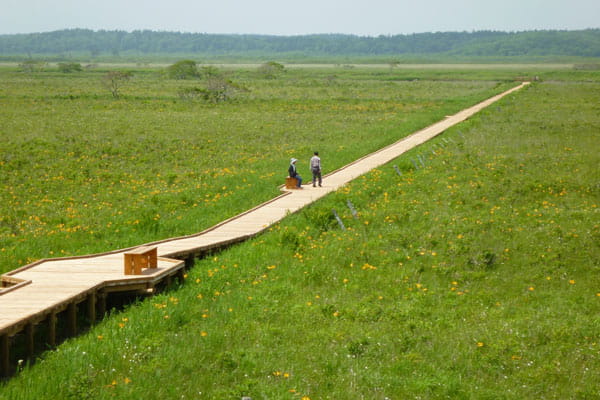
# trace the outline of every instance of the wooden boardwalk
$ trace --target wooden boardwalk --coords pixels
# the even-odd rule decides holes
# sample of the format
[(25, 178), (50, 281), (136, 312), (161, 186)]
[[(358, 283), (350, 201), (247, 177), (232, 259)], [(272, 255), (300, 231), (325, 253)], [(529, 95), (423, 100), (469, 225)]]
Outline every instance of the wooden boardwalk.
[(503, 97), (525, 86), (527, 82), (447, 118), (325, 176), (323, 187), (304, 186), (304, 190), (288, 190), (274, 199), (197, 234), (154, 242), (144, 245), (157, 247), (158, 257), (157, 268), (143, 270), (140, 275), (125, 275), (123, 270), (124, 254), (131, 248), (95, 255), (57, 259), (41, 260), (3, 275), (0, 290), (0, 376), (9, 374), (11, 367), (11, 343), (16, 335), (20, 335), (26, 349), (26, 357), (33, 357), (35, 346), (35, 326), (44, 323), (47, 344), (54, 345), (56, 340), (56, 320), (60, 314), (66, 320), (66, 335), (75, 335), (77, 331), (77, 308), (84, 305), (91, 323), (106, 311), (106, 297), (110, 292), (127, 291), (152, 291), (155, 286), (169, 280), (174, 275), (183, 273), (187, 260), (190, 264), (195, 257), (212, 250), (221, 248), (257, 235), (286, 216), (338, 189), (347, 183), (375, 168), (389, 162), (405, 152), (443, 132), (450, 127), (464, 120)]

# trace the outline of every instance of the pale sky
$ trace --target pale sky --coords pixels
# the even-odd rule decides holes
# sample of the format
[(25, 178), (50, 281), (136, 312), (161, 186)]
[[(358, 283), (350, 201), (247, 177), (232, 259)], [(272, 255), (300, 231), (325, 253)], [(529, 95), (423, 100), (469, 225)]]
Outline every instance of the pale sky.
[(431, 32), (492, 30), (505, 31), (517, 31), (547, 29), (573, 30), (600, 27), (600, 0), (335, 0), (86, 0), (0, 0), (0, 34), (44, 32), (64, 29), (81, 28), (96, 30), (147, 30), (202, 33), (268, 34), (284, 36), (323, 33), (338, 33), (372, 36)]

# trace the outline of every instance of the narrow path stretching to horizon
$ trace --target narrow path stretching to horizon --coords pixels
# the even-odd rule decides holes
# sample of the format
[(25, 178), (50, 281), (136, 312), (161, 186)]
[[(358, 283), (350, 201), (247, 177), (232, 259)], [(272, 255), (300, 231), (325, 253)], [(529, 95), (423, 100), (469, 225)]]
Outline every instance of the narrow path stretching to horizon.
[(24, 330), (32, 330), (32, 326), (48, 318), (55, 318), (56, 313), (85, 300), (89, 302), (88, 309), (95, 310), (96, 298), (104, 292), (122, 290), (129, 287), (149, 287), (183, 268), (183, 260), (189, 260), (212, 249), (217, 249), (255, 236), (292, 213), (338, 189), (354, 179), (396, 158), (405, 152), (427, 141), (509, 94), (525, 86), (530, 82), (526, 82), (414, 133), (386, 147), (359, 159), (323, 177), (323, 187), (305, 186), (303, 190), (287, 190), (280, 196), (194, 235), (163, 240), (145, 244), (143, 246), (156, 246), (158, 255), (158, 269), (144, 269), (140, 275), (123, 275), (124, 253), (132, 249), (123, 249), (101, 254), (66, 258), (41, 260), (2, 275), (3, 286), (0, 291), (0, 372), (7, 368), (10, 337)]

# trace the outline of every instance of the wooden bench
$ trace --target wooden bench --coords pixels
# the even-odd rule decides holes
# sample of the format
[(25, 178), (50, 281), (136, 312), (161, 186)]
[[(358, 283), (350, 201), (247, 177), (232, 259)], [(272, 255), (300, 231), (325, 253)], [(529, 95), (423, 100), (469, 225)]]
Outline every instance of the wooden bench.
[(287, 189), (293, 189), (297, 187), (297, 184), (298, 182), (296, 178), (293, 178), (288, 176), (287, 178), (286, 176), (285, 187)]
[(141, 274), (143, 268), (157, 268), (157, 247), (142, 246), (124, 253), (124, 275), (137, 275)]

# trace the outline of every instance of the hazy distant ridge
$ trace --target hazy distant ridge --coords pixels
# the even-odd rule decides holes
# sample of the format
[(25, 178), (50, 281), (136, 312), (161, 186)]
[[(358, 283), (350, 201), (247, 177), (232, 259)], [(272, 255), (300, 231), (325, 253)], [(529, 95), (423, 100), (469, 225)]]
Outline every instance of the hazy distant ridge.
[(369, 37), (339, 34), (325, 34), (290, 36), (213, 34), (143, 31), (96, 31), (81, 29), (72, 29), (43, 33), (0, 35), (0, 55), (87, 53), (92, 55), (109, 54), (113, 55), (138, 53), (143, 54), (209, 54), (216, 55), (239, 54), (302, 54), (307, 56), (358, 55), (370, 56), (389, 55), (438, 55), (461, 56), (565, 56), (600, 57), (600, 28), (575, 31), (546, 31), (506, 32), (490, 31), (421, 33), (417, 34)]

